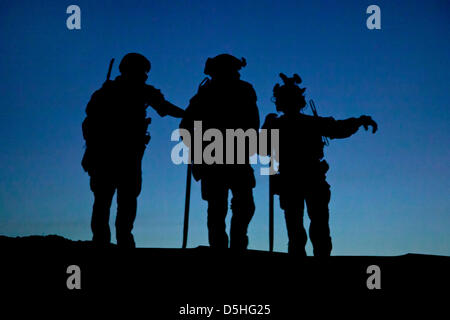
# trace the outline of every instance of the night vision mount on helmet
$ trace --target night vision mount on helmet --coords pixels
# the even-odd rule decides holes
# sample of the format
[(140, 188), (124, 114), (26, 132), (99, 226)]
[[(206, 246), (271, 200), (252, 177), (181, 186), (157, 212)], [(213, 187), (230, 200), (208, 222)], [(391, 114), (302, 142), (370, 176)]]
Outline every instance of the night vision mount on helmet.
[(273, 98), (276, 105), (277, 111), (284, 111), (279, 107), (283, 107), (286, 102), (300, 101), (306, 89), (307, 88), (301, 88), (297, 85), (303, 82), (298, 74), (294, 74), (293, 77), (287, 77), (285, 74), (281, 73), (279, 75), (283, 81), (283, 85), (276, 84), (273, 89)]
[(206, 75), (213, 76), (222, 73), (237, 72), (243, 67), (247, 65), (245, 58), (239, 59), (229, 54), (221, 54), (213, 58), (208, 58), (205, 64), (204, 72)]

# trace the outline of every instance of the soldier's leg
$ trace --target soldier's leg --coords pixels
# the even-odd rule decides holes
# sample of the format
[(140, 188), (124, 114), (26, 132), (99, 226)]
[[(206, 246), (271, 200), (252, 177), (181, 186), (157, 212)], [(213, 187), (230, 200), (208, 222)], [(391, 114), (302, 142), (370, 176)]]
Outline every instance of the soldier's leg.
[(93, 175), (90, 180), (90, 187), (94, 194), (94, 200), (91, 223), (91, 229), (93, 233), (92, 241), (98, 246), (105, 246), (110, 244), (111, 236), (109, 222), (111, 202), (115, 192), (115, 186), (108, 176)]
[(287, 232), (289, 241), (288, 246), (288, 252), (293, 255), (306, 256), (305, 246), (307, 242), (307, 235), (303, 223), (304, 201), (303, 195), (286, 192), (282, 192), (280, 196), (280, 207), (284, 210)]
[(328, 206), (330, 199), (330, 187), (327, 182), (323, 180), (312, 188), (309, 191), (306, 198), (306, 202), (309, 216), (311, 221), (309, 231), (309, 235), (313, 246), (314, 256), (329, 256), (332, 249), (332, 243), (330, 235), (329, 222), (329, 211)]
[(248, 245), (248, 239), (247, 234), (248, 226), (255, 212), (255, 206), (253, 196), (253, 186), (244, 184), (234, 186), (232, 189), (233, 197), (231, 201), (231, 208), (233, 213), (231, 221), (230, 234), (230, 249), (245, 250)]
[(227, 214), (228, 206), (228, 189), (225, 183), (218, 181), (214, 181), (217, 179), (211, 178), (204, 178), (201, 183), (202, 193), (202, 198), (208, 202), (207, 217), (208, 235), (210, 247), (217, 249), (224, 249), (228, 248), (228, 237), (226, 231), (225, 219)]
[(136, 217), (137, 205), (137, 199), (140, 193), (142, 184), (142, 176), (140, 167), (123, 177), (119, 183), (117, 194), (117, 215), (115, 223), (117, 244), (119, 247), (134, 248), (135, 244), (134, 238), (132, 234), (133, 225)]

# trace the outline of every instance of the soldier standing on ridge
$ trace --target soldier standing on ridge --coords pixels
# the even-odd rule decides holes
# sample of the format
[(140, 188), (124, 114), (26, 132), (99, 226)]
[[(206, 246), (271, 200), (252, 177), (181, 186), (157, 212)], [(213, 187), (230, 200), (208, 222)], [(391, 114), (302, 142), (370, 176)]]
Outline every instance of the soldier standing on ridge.
[[(205, 74), (211, 76), (199, 89), (196, 95), (192, 98), (179, 127), (187, 130), (193, 135), (194, 121), (202, 121), (202, 127), (204, 131), (213, 128), (220, 130), (224, 138), (227, 129), (241, 129), (245, 131), (251, 128), (257, 131), (259, 127), (259, 114), (256, 102), (256, 94), (251, 84), (241, 80), (239, 70), (246, 65), (244, 57), (240, 60), (228, 54), (222, 54), (212, 58), (208, 58), (204, 70)], [(209, 243), (212, 248), (223, 249), (228, 247), (228, 236), (226, 232), (225, 220), (228, 208), (228, 191), (232, 192), (231, 208), (233, 213), (230, 230), (230, 248), (240, 250), (245, 250), (248, 244), (247, 229), (255, 210), (253, 191), (255, 180), (253, 170), (249, 163), (249, 148), (246, 144), (246, 159), (244, 164), (236, 164), (236, 151), (234, 164), (194, 164), (192, 170), (194, 178), (201, 181), (201, 188), (202, 198), (208, 202), (208, 216), (207, 221), (209, 236)], [(226, 151), (224, 145), (223, 158), (226, 159)], [(192, 154), (193, 147), (189, 146)]]
[(326, 180), (328, 165), (323, 158), (324, 136), (332, 139), (349, 137), (358, 131), (360, 126), (364, 126), (366, 130), (371, 125), (375, 134), (377, 125), (370, 116), (364, 116), (342, 120), (336, 120), (331, 117), (310, 116), (299, 112), (307, 105), (303, 94), (306, 89), (296, 86), (302, 81), (296, 73), (291, 79), (283, 74), (279, 74), (285, 84), (281, 86), (277, 83), (272, 91), (275, 99), (276, 111), (284, 113), (280, 116), (273, 113), (267, 116), (263, 125), (264, 129), (279, 129), (280, 141), (279, 151), (281, 155), (279, 161), (279, 174), (273, 177), (275, 193), (280, 194), (280, 206), (284, 211), (289, 241), (288, 252), (295, 255), (306, 256), (305, 247), (307, 240), (307, 235), (303, 225), (303, 219), (304, 203), (306, 203), (310, 220), (309, 236), (313, 246), (314, 256), (329, 256), (332, 248), (329, 226), (329, 215), (328, 204), (330, 200), (330, 187)]
[(181, 119), (184, 111), (167, 101), (158, 89), (146, 84), (147, 75), (151, 67), (150, 63), (143, 55), (136, 53), (128, 53), (122, 60), (119, 66), (121, 74), (112, 81), (108, 79), (101, 88), (93, 94), (86, 108), (86, 116), (82, 126), (84, 138), (86, 142), (86, 149), (82, 162), (83, 169), (90, 175), (90, 186), (95, 198), (93, 208), (91, 226), (94, 244), (100, 246), (106, 246), (110, 244), (111, 236), (109, 225), (110, 207), (115, 192), (117, 189), (117, 216), (115, 221), (117, 245), (121, 247), (135, 247), (132, 231), (137, 209), (137, 198), (140, 194), (142, 178), (141, 169), (141, 162), (146, 146), (150, 139), (147, 129), (151, 119), (146, 117), (146, 109), (148, 105), (154, 108), (160, 116), (170, 115)]

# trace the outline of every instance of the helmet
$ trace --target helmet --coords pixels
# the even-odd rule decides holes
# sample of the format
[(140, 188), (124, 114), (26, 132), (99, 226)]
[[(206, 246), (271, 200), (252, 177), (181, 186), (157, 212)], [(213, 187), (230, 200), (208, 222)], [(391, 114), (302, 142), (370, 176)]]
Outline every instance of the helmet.
[(122, 59), (119, 65), (119, 69), (122, 74), (127, 73), (138, 73), (144, 71), (147, 73), (149, 72), (151, 68), (151, 64), (149, 60), (145, 57), (142, 55), (138, 53), (127, 53)]
[(279, 75), (282, 79), (284, 84), (280, 86), (280, 84), (276, 84), (273, 89), (273, 97), (275, 100), (277, 111), (281, 111), (284, 112), (286, 107), (293, 105), (297, 105), (298, 102), (305, 100), (303, 95), (306, 89), (307, 88), (301, 88), (296, 84), (301, 84), (302, 80), (296, 73), (290, 78), (281, 72)]
[(246, 62), (245, 58), (239, 59), (229, 54), (221, 54), (213, 58), (208, 58), (205, 64), (204, 73), (213, 77), (214, 76), (223, 73), (238, 72), (241, 68), (246, 66)]

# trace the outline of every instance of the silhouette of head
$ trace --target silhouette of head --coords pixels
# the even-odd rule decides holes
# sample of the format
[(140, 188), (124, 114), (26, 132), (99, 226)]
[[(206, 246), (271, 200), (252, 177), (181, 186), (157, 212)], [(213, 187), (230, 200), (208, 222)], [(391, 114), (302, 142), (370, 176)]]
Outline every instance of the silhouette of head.
[(151, 67), (150, 61), (142, 55), (137, 53), (129, 53), (124, 56), (119, 65), (119, 69), (123, 77), (130, 81), (135, 82), (145, 82), (148, 77), (147, 73), (150, 71)]
[(241, 68), (246, 66), (246, 62), (245, 58), (239, 59), (229, 54), (221, 54), (213, 58), (208, 58), (205, 64), (204, 74), (211, 76), (214, 79), (239, 79), (240, 76), (239, 71)]
[(283, 81), (283, 85), (276, 84), (273, 89), (273, 95), (276, 108), (277, 112), (290, 113), (297, 113), (306, 106), (306, 101), (304, 95), (306, 88), (301, 88), (296, 84), (300, 84), (302, 80), (296, 73), (290, 78), (281, 72), (279, 76), (280, 76)]

